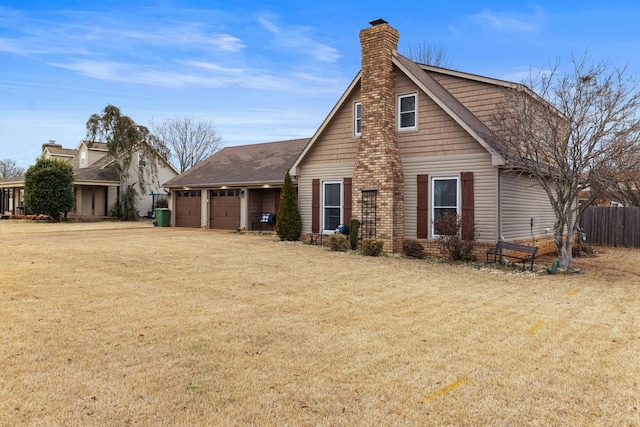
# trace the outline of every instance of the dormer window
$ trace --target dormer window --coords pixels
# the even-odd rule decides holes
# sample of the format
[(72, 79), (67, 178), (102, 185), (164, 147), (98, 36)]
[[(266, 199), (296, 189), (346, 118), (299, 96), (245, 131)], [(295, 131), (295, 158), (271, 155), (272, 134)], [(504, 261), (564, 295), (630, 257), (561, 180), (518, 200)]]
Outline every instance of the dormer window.
[(87, 151), (85, 150), (81, 150), (80, 153), (80, 167), (82, 168), (86, 168), (87, 166)]
[(417, 94), (411, 94), (407, 95), (402, 95), (398, 97), (398, 130), (407, 130), (416, 129), (417, 125), (416, 117), (417, 117)]

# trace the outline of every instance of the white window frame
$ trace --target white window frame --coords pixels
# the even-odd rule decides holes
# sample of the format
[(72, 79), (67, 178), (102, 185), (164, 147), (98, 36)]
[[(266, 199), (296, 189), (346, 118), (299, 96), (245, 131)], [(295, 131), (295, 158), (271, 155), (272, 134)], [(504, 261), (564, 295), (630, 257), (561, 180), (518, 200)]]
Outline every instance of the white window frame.
[[(430, 218), (432, 218), (431, 225), (431, 233), (433, 237), (439, 237), (435, 230), (435, 226), (434, 221), (436, 217), (436, 213), (435, 212), (436, 208), (456, 208), (456, 215), (460, 215), (461, 209), (461, 181), (459, 176), (445, 176), (441, 177), (431, 177), (431, 186), (430, 191), (431, 197)], [(436, 206), (435, 191), (436, 181), (447, 181), (450, 180), (456, 180), (456, 206)]]
[[(399, 131), (413, 130), (417, 129), (418, 121), (418, 97), (417, 93), (412, 93), (408, 94), (399, 95), (397, 99), (397, 127)], [(402, 111), (402, 99), (414, 97), (414, 109), (412, 110)], [(402, 115), (405, 114), (410, 114), (410, 113), (414, 115), (414, 126), (402, 126)]]
[[(354, 103), (354, 123), (353, 121), (354, 136), (361, 136), (362, 126), (362, 109), (361, 102), (359, 101)], [(359, 126), (360, 130), (358, 132), (358, 128)], [(360, 113), (359, 115), (358, 113), (358, 109)]]
[(81, 148), (80, 155), (80, 167), (84, 168), (87, 167), (88, 159), (88, 154), (86, 150), (82, 149)]
[[(332, 229), (326, 229), (327, 221), (326, 209), (333, 209), (338, 208), (340, 211), (340, 217), (338, 225), (343, 223), (343, 218), (344, 211), (343, 188), (343, 181), (324, 181), (322, 184), (322, 230), (323, 234), (331, 234), (335, 232), (335, 227)], [(326, 191), (327, 185), (335, 185), (335, 184), (339, 185), (340, 202), (340, 206), (328, 206), (326, 202)]]

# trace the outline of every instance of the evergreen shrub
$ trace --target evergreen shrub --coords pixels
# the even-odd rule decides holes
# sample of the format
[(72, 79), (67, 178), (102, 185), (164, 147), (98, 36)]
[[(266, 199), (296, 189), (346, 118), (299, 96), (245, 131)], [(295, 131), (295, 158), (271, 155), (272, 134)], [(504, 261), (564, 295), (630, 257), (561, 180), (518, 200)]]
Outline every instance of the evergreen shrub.
[(347, 250), (349, 246), (348, 245), (347, 238), (344, 234), (335, 233), (330, 236), (329, 241), (329, 246), (332, 251), (341, 251), (343, 252)]
[(379, 239), (366, 238), (362, 240), (362, 245), (361, 250), (363, 255), (370, 256), (379, 256), (382, 252), (384, 241)]

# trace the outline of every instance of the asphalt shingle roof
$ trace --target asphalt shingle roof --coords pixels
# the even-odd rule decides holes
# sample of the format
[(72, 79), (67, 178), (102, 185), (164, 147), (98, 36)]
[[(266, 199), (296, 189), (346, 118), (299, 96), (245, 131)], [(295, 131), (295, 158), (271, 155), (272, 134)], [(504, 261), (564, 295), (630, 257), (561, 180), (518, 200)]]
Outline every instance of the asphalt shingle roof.
[(305, 138), (285, 141), (240, 146), (226, 147), (217, 152), (197, 165), (165, 183), (164, 187), (193, 187), (231, 185), (282, 183), (287, 170), (291, 167), (310, 139)]

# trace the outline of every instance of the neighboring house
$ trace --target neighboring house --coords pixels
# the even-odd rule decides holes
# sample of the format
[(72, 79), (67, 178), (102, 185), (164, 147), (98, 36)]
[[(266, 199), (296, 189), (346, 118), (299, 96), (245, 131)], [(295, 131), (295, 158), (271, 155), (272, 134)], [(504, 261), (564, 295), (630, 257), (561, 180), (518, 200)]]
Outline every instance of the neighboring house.
[(281, 191), (286, 173), (308, 142), (307, 138), (279, 142), (229, 147), (225, 147), (200, 163), (173, 179), (165, 183), (164, 187), (171, 190), (172, 209), (170, 223), (179, 227), (186, 227), (222, 229), (273, 230), (275, 217), (278, 211)]
[[(51, 141), (42, 145), (42, 157), (60, 159), (69, 163), (73, 166), (74, 174), (74, 188), (75, 206), (68, 216), (80, 218), (97, 218), (107, 216), (110, 210), (114, 205), (120, 191), (120, 180), (110, 167), (112, 161), (105, 143), (93, 143), (90, 147), (88, 141), (81, 141), (76, 149), (68, 149)], [(140, 216), (145, 216), (153, 211), (153, 202), (162, 197), (166, 198), (169, 196), (159, 184), (176, 176), (178, 172), (162, 157), (158, 156), (157, 178), (156, 183), (150, 183), (146, 194), (140, 194), (137, 201)], [(24, 203), (24, 175), (0, 182), (0, 211), (16, 214), (26, 214)], [(145, 167), (148, 160), (140, 153), (136, 153), (139, 160), (132, 165), (131, 176), (136, 176), (139, 167)]]
[[(298, 189), (298, 199), (304, 233), (333, 233), (338, 224), (348, 224), (352, 217), (362, 222), (361, 236), (383, 239), (387, 250), (400, 251), (404, 239), (419, 239), (432, 252), (437, 252), (433, 220), (440, 212), (449, 211), (474, 219), (481, 244), (489, 245), (499, 239), (527, 243), (535, 242), (543, 252), (553, 250), (551, 229), (555, 218), (546, 193), (534, 178), (509, 172), (504, 166), (507, 147), (491, 128), (491, 119), (508, 90), (523, 90), (524, 86), (496, 79), (416, 63), (397, 53), (399, 33), (384, 21), (378, 20), (360, 33), (362, 49), (362, 68), (316, 132), (292, 163), (283, 162), (280, 166), (279, 183), (288, 167)], [(274, 143), (247, 147), (234, 147), (234, 156), (219, 152), (202, 165), (197, 179), (187, 179), (191, 170), (168, 183), (178, 210), (181, 202), (177, 200), (187, 190), (189, 197), (203, 198), (194, 204), (200, 207), (198, 225), (217, 229), (216, 223), (207, 220), (206, 198), (212, 198), (218, 189), (236, 189), (246, 196), (269, 180), (259, 168), (252, 171), (249, 176), (235, 177), (235, 170), (250, 170), (252, 162), (273, 161), (279, 154), (268, 150)], [(247, 215), (265, 210), (265, 206), (251, 207), (245, 201), (235, 222), (241, 228), (251, 228)], [(193, 193), (195, 187), (210, 193)]]

